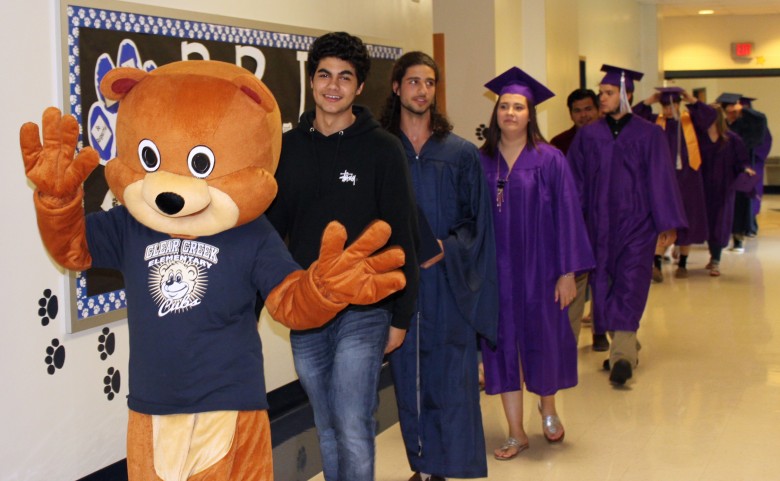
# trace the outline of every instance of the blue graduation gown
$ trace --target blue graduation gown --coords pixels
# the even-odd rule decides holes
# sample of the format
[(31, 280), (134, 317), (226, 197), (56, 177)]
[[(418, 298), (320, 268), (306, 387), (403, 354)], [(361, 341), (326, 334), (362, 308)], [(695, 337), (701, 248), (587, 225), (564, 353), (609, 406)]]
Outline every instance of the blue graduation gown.
[(596, 268), (590, 279), (593, 296), (595, 332), (617, 331), (637, 331), (647, 301), (652, 275), (652, 265), (657, 237), (662, 231), (687, 227), (687, 223), (672, 165), (668, 145), (661, 128), (633, 115), (615, 139), (606, 121), (602, 119), (579, 130), (568, 152), (568, 157), (580, 194), (589, 236), (596, 260)]
[(451, 133), (442, 140), (430, 137), (418, 156), (408, 139), (402, 134), (401, 139), (407, 155), (416, 199), (434, 234), (444, 245), (445, 258), (428, 269), (420, 269), (420, 289), (417, 310), (402, 346), (390, 355), (401, 428), (411, 469), (445, 477), (468, 478), (487, 476), (485, 445), (479, 400), (477, 341), (478, 333), (495, 343), (497, 315), (496, 268), (494, 234), (488, 193), (476, 146)]

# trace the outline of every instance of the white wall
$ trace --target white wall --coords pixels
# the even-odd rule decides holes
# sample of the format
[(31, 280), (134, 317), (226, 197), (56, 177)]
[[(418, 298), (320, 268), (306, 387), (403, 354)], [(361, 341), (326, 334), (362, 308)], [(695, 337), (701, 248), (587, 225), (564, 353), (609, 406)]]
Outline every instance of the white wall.
[[(65, 334), (66, 316), (64, 301), (67, 296), (63, 273), (52, 263), (42, 247), (35, 221), (31, 188), (26, 181), (18, 145), (18, 129), (24, 121), (40, 121), (41, 112), (49, 105), (63, 106), (60, 91), (58, 29), (59, 3), (55, 0), (13, 0), (0, 3), (0, 13), (6, 26), (0, 30), (0, 60), (5, 67), (0, 80), (6, 107), (0, 121), (0, 192), (3, 201), (0, 212), (6, 221), (0, 241), (3, 251), (1, 291), (5, 332), (0, 338), (0, 378), (4, 387), (0, 402), (0, 480), (75, 480), (125, 457), (127, 374), (127, 329), (124, 320), (109, 326), (117, 341), (115, 353), (104, 361), (98, 355), (100, 328), (73, 335)], [(351, 1), (275, 0), (163, 0), (134, 2), (322, 30), (346, 30), (374, 41), (384, 40), (407, 49), (432, 50), (432, 1), (392, 0)], [(46, 326), (42, 326), (38, 303), (47, 288), (59, 299), (59, 314)], [(44, 360), (53, 338), (65, 349), (65, 364), (51, 376)], [(286, 355), (285, 332), (275, 327), (263, 328), (282, 341), (281, 345), (264, 339), (271, 360)], [(103, 380), (111, 366), (122, 374), (121, 392), (109, 402)], [(278, 370), (267, 374), (272, 387), (281, 383)], [(125, 10), (140, 6), (124, 3)]]

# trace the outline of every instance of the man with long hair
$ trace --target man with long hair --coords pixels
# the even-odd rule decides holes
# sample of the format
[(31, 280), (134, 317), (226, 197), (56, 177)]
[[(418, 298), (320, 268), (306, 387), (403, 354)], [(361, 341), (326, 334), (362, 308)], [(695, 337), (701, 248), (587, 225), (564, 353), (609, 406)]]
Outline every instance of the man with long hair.
[[(397, 60), (392, 73), (392, 89), (382, 116), (382, 125), (401, 140), (407, 156), (418, 206), (429, 223), (435, 249), (431, 258), (421, 258), (420, 285), (417, 307), (404, 344), (390, 356), (402, 433), (412, 474), (411, 480), (442, 480), (446, 477), (475, 478), (487, 476), (485, 445), (479, 401), (477, 334), (495, 342), (497, 312), (496, 263), (490, 202), (476, 147), (451, 132), (452, 128), (445, 116), (436, 109), (436, 86), (439, 79), (438, 67), (430, 56), (421, 52), (409, 52)], [(426, 246), (421, 245), (418, 253), (426, 252)]]

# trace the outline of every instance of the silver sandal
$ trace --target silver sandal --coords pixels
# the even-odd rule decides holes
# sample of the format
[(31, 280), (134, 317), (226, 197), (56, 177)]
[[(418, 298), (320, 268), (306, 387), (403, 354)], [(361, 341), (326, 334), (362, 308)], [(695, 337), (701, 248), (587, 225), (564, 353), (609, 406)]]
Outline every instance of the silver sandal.
[(525, 450), (529, 448), (529, 443), (521, 444), (516, 438), (512, 437), (508, 437), (504, 443), (499, 449), (502, 453), (514, 448), (518, 450), (512, 455), (507, 457), (500, 457), (494, 453), (495, 459), (501, 461), (507, 461), (512, 459)]

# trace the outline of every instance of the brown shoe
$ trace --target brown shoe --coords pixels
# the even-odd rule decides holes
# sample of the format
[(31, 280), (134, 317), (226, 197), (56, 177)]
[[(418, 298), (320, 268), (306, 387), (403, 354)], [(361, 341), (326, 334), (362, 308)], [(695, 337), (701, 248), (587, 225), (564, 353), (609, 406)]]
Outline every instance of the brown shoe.
[(687, 268), (683, 267), (678, 267), (675, 272), (675, 278), (682, 279), (688, 278), (689, 276)]
[(663, 275), (662, 270), (654, 266), (653, 268), (652, 275), (652, 280), (655, 282), (659, 282), (657, 283), (663, 282)]

